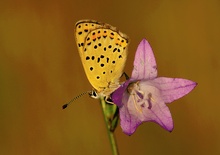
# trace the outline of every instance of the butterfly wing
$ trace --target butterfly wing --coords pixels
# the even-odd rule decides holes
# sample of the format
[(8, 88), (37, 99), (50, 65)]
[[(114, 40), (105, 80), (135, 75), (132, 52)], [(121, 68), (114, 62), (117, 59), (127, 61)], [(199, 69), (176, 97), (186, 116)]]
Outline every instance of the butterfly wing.
[(91, 84), (96, 90), (100, 94), (104, 96), (108, 96), (110, 94), (116, 89), (118, 88), (119, 84), (119, 79), (122, 75), (125, 64), (127, 57), (127, 53), (128, 37), (124, 34), (118, 31), (113, 27), (107, 24), (99, 23), (95, 21), (83, 21), (76, 23), (76, 38), (79, 51), (82, 63), (88, 79)]
[(99, 23), (95, 21), (91, 20), (81, 20), (77, 22), (75, 26), (75, 33), (76, 41), (78, 49), (80, 56), (81, 58), (83, 53), (84, 47), (84, 45), (86, 37), (91, 31), (92, 30), (96, 29), (100, 27), (101, 27), (103, 26)]

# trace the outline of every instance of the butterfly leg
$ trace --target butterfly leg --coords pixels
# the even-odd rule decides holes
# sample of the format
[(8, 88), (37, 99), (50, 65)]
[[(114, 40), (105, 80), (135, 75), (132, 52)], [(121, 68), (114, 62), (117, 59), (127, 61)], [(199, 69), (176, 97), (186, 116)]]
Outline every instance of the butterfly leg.
[(129, 78), (129, 77), (124, 71), (121, 77), (124, 75), (126, 80), (130, 79)]
[(113, 104), (114, 104), (114, 103), (111, 98), (110, 96), (107, 96), (104, 98), (106, 103)]

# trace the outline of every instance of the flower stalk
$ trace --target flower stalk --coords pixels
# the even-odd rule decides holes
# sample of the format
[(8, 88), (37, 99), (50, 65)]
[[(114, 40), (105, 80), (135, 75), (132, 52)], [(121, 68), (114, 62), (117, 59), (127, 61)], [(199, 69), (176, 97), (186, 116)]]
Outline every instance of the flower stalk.
[(119, 155), (117, 146), (114, 134), (114, 131), (117, 125), (118, 115), (118, 110), (116, 105), (110, 105), (106, 103), (103, 97), (101, 97), (100, 100), (102, 108), (104, 118), (107, 130), (108, 135), (110, 142), (113, 155)]

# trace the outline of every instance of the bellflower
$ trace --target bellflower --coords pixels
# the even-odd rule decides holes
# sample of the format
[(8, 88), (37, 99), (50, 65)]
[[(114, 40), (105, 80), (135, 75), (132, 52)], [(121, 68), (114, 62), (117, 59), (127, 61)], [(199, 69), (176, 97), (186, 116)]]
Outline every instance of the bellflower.
[(119, 107), (121, 126), (122, 129), (125, 134), (130, 135), (134, 133), (138, 126), (144, 122), (154, 122), (158, 124), (163, 128), (171, 132), (173, 129), (173, 122), (170, 111), (166, 104), (178, 99), (184, 96), (190, 92), (198, 84), (194, 82), (186, 79), (177, 78), (157, 77), (157, 68), (155, 58), (152, 50), (147, 40), (143, 39), (139, 45), (136, 52), (134, 63), (134, 68), (132, 72), (131, 78), (121, 85), (112, 95), (112, 99), (115, 104)]

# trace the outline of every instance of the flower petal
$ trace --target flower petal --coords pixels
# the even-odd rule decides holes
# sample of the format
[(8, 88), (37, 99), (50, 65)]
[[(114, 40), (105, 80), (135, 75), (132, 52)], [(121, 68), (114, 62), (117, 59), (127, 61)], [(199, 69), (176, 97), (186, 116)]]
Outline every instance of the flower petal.
[[(173, 122), (170, 111), (160, 96), (160, 90), (153, 86), (148, 86), (148, 82), (146, 81), (142, 81), (136, 85), (140, 86), (140, 90), (135, 87), (134, 88), (132, 93), (124, 92), (122, 101), (122, 105), (124, 105), (119, 108), (120, 113), (121, 127), (124, 133), (128, 135), (129, 135), (133, 134), (138, 126), (144, 122), (154, 122), (158, 124), (166, 130), (171, 131), (173, 130)], [(143, 97), (138, 94), (143, 92), (142, 91), (144, 92)], [(148, 95), (151, 94), (151, 96)]]
[(123, 102), (122, 104), (122, 100), (124, 92), (126, 92), (126, 90), (130, 82), (128, 79), (126, 82), (122, 84), (119, 88), (112, 93), (111, 97), (115, 105), (116, 104), (118, 107), (122, 106)]
[(152, 49), (150, 45), (146, 39), (143, 39), (140, 43), (137, 49), (134, 62), (134, 70), (133, 68), (131, 79), (139, 80), (146, 79), (152, 79), (156, 77), (157, 75), (157, 68), (155, 58)]
[(190, 80), (179, 78), (173, 78), (159, 77), (148, 81), (149, 83), (147, 84), (152, 85), (153, 85), (157, 87), (160, 91), (164, 102), (166, 103), (170, 103), (184, 96), (194, 89), (196, 87), (197, 83)]

